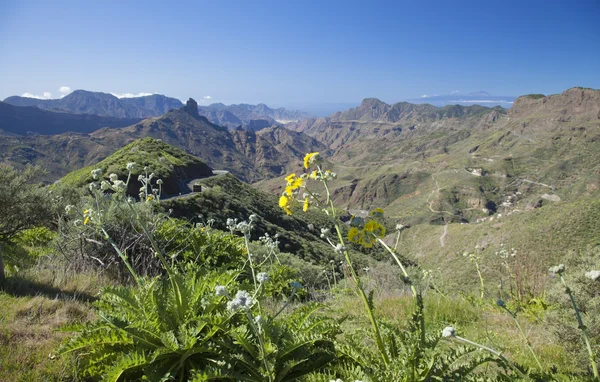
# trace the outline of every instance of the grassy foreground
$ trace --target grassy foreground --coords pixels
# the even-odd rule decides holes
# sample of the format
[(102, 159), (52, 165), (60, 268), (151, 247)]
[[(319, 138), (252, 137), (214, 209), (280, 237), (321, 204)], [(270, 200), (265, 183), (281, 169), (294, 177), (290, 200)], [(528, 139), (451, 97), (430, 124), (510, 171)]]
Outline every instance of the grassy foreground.
[[(550, 268), (552, 278), (545, 274), (549, 264), (525, 263), (515, 249), (501, 245), (495, 254), (488, 253), (492, 245), (470, 247), (450, 228), (446, 246), (466, 251), (454, 261), (436, 262), (434, 257), (415, 256), (414, 247), (435, 255), (432, 245), (439, 244), (403, 237), (408, 228), (400, 224), (392, 228), (380, 208), (363, 217), (340, 218), (328, 186), (337, 174), (322, 168), (318, 153), (310, 153), (304, 159), (305, 175), (290, 174), (277, 205), (248, 189), (238, 187), (231, 177), (212, 178), (203, 184), (212, 186), (201, 195), (161, 202), (161, 183), (140, 173), (140, 199), (126, 194), (136, 163), (127, 163), (126, 183), (115, 173), (103, 178), (102, 169), (91, 170), (91, 177), (105, 181), (90, 184), (89, 193), (73, 200), (53, 199), (58, 217), (51, 230), (24, 231), (5, 252), (9, 273), (0, 293), (1, 380), (112, 381), (308, 381), (498, 381), (597, 380), (597, 351), (600, 344), (599, 246), (555, 257), (565, 263)], [(579, 226), (590, 228), (581, 241), (567, 242), (564, 247), (588, 244), (593, 236), (594, 202), (580, 205), (582, 213), (564, 214), (562, 222), (544, 218), (547, 208), (513, 223), (554, 225), (576, 221)], [(35, 232), (47, 232), (45, 240), (30, 240)], [(208, 207), (212, 204), (233, 217), (219, 215)], [(284, 231), (277, 230), (279, 219), (287, 223)], [(257, 209), (248, 211), (243, 205), (257, 203)], [(321, 185), (318, 194), (310, 185), (315, 182)], [(225, 195), (237, 191), (237, 196), (228, 201)], [(494, 268), (487, 259), (493, 257), (499, 262)], [(529, 280), (528, 272), (536, 270), (536, 279)], [(473, 229), (490, 229), (488, 222)], [(292, 231), (298, 236), (282, 237)]]

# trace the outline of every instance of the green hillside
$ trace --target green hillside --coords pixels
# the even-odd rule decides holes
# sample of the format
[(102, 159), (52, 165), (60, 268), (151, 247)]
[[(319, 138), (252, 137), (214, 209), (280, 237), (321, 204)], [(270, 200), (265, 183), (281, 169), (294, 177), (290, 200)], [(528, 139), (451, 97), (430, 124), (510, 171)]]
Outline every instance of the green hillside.
[(212, 175), (212, 169), (199, 159), (177, 148), (152, 138), (142, 138), (131, 143), (94, 165), (83, 168), (70, 173), (59, 181), (63, 184), (78, 187), (85, 186), (94, 180), (90, 172), (94, 169), (101, 169), (105, 180), (112, 173), (118, 174), (119, 178), (125, 180), (128, 174), (127, 164), (135, 162), (136, 166), (132, 172), (129, 194), (137, 195), (137, 175), (147, 173), (153, 173), (164, 182), (163, 187), (163, 193), (176, 195), (184, 191), (181, 186), (185, 181), (205, 177)]
[[(279, 234), (280, 247), (281, 251), (291, 253), (307, 261), (324, 265), (336, 256), (330, 245), (320, 237), (321, 228), (331, 228), (330, 220), (326, 215), (315, 210), (305, 213), (298, 209), (291, 216), (286, 214), (277, 204), (277, 197), (269, 194), (264, 193), (239, 180), (231, 174), (226, 174), (204, 179), (196, 182), (202, 186), (202, 192), (188, 195), (184, 197), (166, 200), (161, 203), (163, 210), (172, 210), (172, 216), (192, 220), (196, 220), (200, 214), (204, 222), (214, 218), (213, 227), (227, 231), (226, 222), (227, 218), (242, 220), (247, 220), (252, 213), (260, 217), (252, 238), (256, 240), (266, 232), (272, 236)], [(354, 256), (361, 258), (362, 263), (366, 263), (366, 258), (357, 252), (353, 252)]]

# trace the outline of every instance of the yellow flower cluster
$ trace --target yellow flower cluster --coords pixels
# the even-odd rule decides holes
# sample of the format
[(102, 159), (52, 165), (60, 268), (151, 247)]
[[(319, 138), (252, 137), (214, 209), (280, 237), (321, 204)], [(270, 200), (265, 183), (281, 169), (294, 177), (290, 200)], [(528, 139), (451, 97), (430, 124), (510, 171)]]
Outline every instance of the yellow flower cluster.
[[(285, 178), (286, 182), (286, 187), (279, 199), (279, 207), (283, 209), (288, 215), (292, 215), (291, 206), (297, 200), (296, 196), (299, 189), (304, 187), (306, 179), (314, 179), (316, 180), (321, 179), (319, 173), (316, 169), (308, 174), (305, 174), (298, 177), (294, 172)], [(314, 165), (319, 163), (320, 157), (318, 152), (305, 154), (304, 161), (304, 168), (309, 169)], [(311, 203), (309, 197), (305, 196), (303, 203), (303, 211), (306, 212), (310, 207)], [(327, 174), (332, 174), (328, 169)]]
[[(366, 248), (371, 248), (375, 242), (377, 238), (382, 238), (385, 236), (386, 230), (382, 224), (376, 220), (368, 220), (361, 229), (355, 226), (350, 228), (348, 232), (348, 240), (353, 243), (358, 244)], [(379, 217), (383, 217), (383, 209), (377, 209), (371, 212), (371, 216), (379, 218)]]
[(308, 153), (304, 158), (304, 167), (305, 169), (309, 169), (311, 165), (317, 161), (318, 161), (319, 157), (319, 153), (318, 152), (314, 152), (312, 153)]
[(83, 224), (86, 225), (88, 224), (91, 216), (91, 210), (87, 209), (83, 211), (83, 215), (85, 219), (84, 220)]
[[(291, 205), (294, 200), (294, 196), (300, 188), (304, 186), (305, 179), (301, 177), (296, 177), (296, 173), (292, 173), (285, 178), (286, 182), (287, 182), (284, 193), (280, 197), (279, 201), (279, 205), (288, 215), (292, 215), (291, 209)], [(306, 211), (308, 208), (308, 199), (305, 199), (303, 210)]]

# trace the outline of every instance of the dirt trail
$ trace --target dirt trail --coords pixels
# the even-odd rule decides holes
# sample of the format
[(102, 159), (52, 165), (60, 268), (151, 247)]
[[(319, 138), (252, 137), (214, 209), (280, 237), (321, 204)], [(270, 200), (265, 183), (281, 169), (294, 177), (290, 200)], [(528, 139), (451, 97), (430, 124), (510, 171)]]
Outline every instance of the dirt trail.
[(448, 225), (447, 223), (444, 227), (443, 234), (441, 235), (439, 239), (440, 241), (440, 246), (443, 247), (444, 247), (445, 243), (445, 239), (447, 235), (448, 229)]

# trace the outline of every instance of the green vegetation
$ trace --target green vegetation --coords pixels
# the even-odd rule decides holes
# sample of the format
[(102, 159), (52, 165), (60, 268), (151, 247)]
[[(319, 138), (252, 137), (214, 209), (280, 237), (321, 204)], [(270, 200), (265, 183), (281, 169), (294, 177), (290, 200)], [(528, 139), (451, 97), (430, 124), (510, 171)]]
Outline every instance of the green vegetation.
[[(122, 178), (128, 174), (127, 163), (136, 163), (136, 167), (131, 173), (132, 179), (137, 179), (139, 175), (146, 175), (153, 173), (164, 181), (163, 187), (165, 194), (177, 194), (182, 191), (179, 182), (183, 179), (191, 179), (205, 177), (212, 175), (212, 170), (203, 162), (179, 149), (152, 138), (142, 138), (120, 149), (94, 166), (85, 167), (70, 173), (61, 179), (61, 183), (70, 186), (79, 187), (86, 186), (93, 181), (91, 170), (96, 169), (101, 169), (107, 180), (110, 174), (116, 174)], [(127, 192), (137, 196), (137, 190), (132, 181), (132, 186)]]
[(537, 99), (544, 98), (546, 96), (543, 94), (528, 94), (521, 97), (525, 97), (528, 98)]
[(49, 198), (45, 190), (34, 187), (29, 187), (27, 183), (42, 170), (38, 167), (27, 167), (22, 173), (9, 166), (0, 164), (0, 217), (0, 261), (0, 287), (5, 280), (5, 269), (3, 257), (3, 247), (6, 243), (10, 243), (13, 238), (25, 230), (39, 224), (44, 223), (50, 216)]
[[(176, 169), (205, 168), (202, 162), (157, 140), (138, 140), (96, 165), (64, 177), (62, 184), (41, 189), (19, 184), (22, 189), (51, 195), (51, 214), (11, 238), (8, 277), (0, 293), (0, 303), (8, 307), (0, 312), (0, 380), (34, 380), (337, 381), (594, 380), (599, 346), (597, 293), (599, 204), (592, 186), (586, 197), (575, 197), (578, 188), (592, 184), (590, 178), (569, 180), (554, 175), (556, 163), (542, 166), (549, 179), (562, 180), (561, 199), (537, 196), (541, 191), (553, 193), (549, 186), (517, 180), (540, 156), (528, 159), (523, 155), (489, 161), (472, 154), (469, 158), (454, 153), (453, 144), (472, 149), (472, 145), (441, 134), (436, 137), (451, 149), (442, 153), (423, 137), (416, 140), (426, 158), (412, 171), (413, 163), (390, 164), (365, 173), (358, 185), (351, 173), (362, 169), (323, 161), (316, 153), (306, 156), (304, 170), (281, 180), (278, 197), (263, 193), (228, 174), (199, 179), (202, 192), (164, 199), (158, 179), (170, 179), (160, 171), (171, 171), (173, 185), (191, 177)], [(582, 154), (564, 156), (563, 167), (572, 172), (594, 160), (592, 145), (581, 145)], [(507, 134), (493, 133), (475, 152), (479, 154), (511, 139)], [(547, 269), (559, 261), (566, 264), (563, 287), (547, 275)], [(128, 198), (140, 184), (145, 186), (139, 199)], [(351, 216), (340, 207), (369, 209)], [(369, 200), (375, 200), (388, 210), (370, 208)], [(157, 177), (139, 169), (148, 166)], [(339, 174), (326, 170), (330, 163)], [(93, 181), (105, 179), (101, 187)]]

